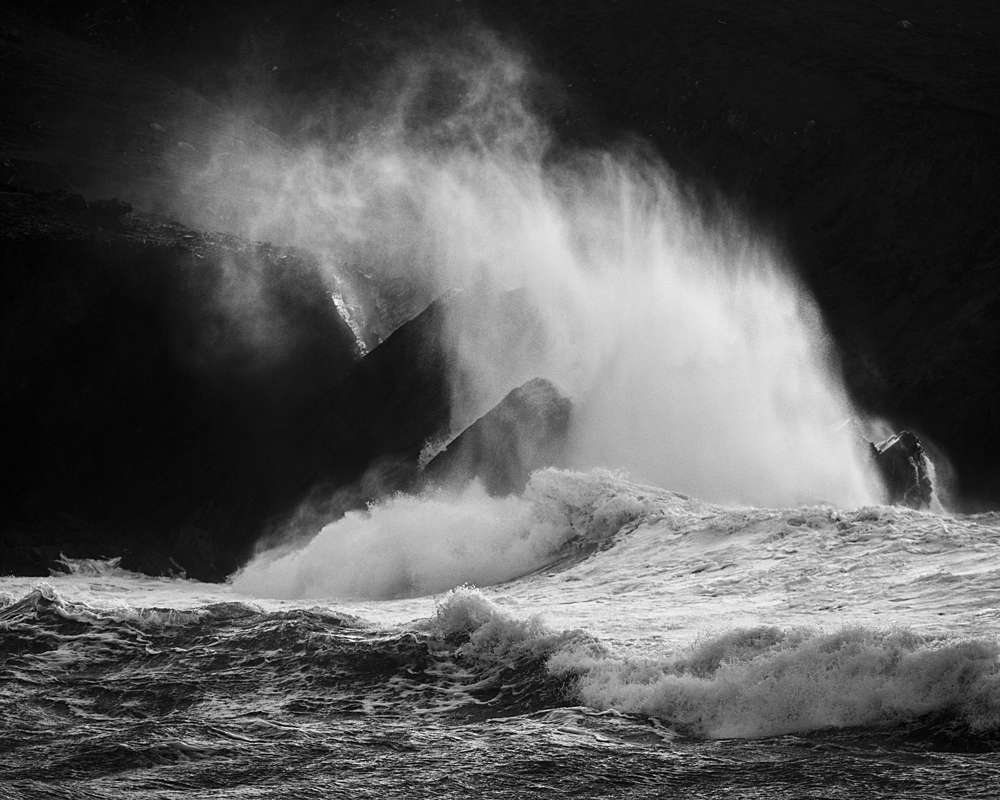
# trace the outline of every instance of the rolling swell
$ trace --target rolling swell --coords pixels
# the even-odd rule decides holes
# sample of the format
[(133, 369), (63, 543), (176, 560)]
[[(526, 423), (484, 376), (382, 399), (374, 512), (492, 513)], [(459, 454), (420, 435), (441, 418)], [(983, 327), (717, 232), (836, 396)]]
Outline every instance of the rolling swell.
[(993, 641), (932, 638), (904, 629), (882, 630), (852, 626), (831, 632), (764, 627), (732, 630), (700, 640), (683, 653), (643, 658), (622, 654), (581, 631), (554, 632), (535, 620), (518, 620), (474, 590), (462, 589), (451, 592), (439, 606), (435, 624), (446, 639), (460, 631), (464, 641), (457, 654), (480, 667), (544, 661), (547, 680), (562, 679), (567, 700), (596, 710), (655, 720), (680, 734), (700, 738), (757, 738), (838, 730), (880, 732), (892, 735), (910, 735), (971, 747), (1000, 744), (1000, 645)]
[[(410, 628), (376, 629), (348, 616), (317, 609), (269, 613), (246, 603), (223, 603), (192, 610), (99, 608), (66, 599), (44, 584), (20, 598), (0, 597), (0, 797), (52, 797), (71, 785), (70, 797), (170, 796), (177, 791), (251, 790), (328, 791), (355, 787), (354, 797), (380, 793), (371, 770), (412, 768), (410, 781), (434, 783), (454, 768), (455, 741), (466, 734), (468, 726), (566, 704), (565, 681), (546, 672), (547, 635), (526, 624), (518, 647), (516, 622), (495, 644), (495, 653), (469, 647), (473, 634), (481, 645), (487, 637), (473, 603), (466, 603), (466, 623), (454, 612)], [(529, 746), (505, 739), (518, 752)]]
[[(27, 714), (44, 727), (66, 720), (132, 721), (209, 707), (234, 714), (399, 714), (401, 710), (458, 713), (489, 707), (494, 712), (519, 713), (559, 704), (564, 680), (547, 673), (543, 664), (559, 643), (580, 635), (548, 632), (538, 622), (507, 619), (493, 603), (474, 590), (458, 590), (443, 601), (436, 617), (396, 629), (377, 629), (354, 617), (320, 609), (267, 612), (244, 602), (221, 603), (190, 610), (121, 607), (108, 609), (70, 601), (44, 583), (20, 599), (9, 598), (0, 611), (0, 668), (8, 686), (3, 701), (8, 720)], [(58, 698), (47, 689), (59, 684)]]
[[(274, 612), (237, 601), (190, 609), (99, 607), (69, 600), (44, 583), (22, 597), (0, 596), (0, 783), (27, 797), (44, 795), (61, 780), (89, 787), (100, 797), (125, 780), (155, 796), (190, 788), (295, 786), (311, 774), (312, 788), (357, 786), (364, 796), (379, 792), (369, 776), (407, 767), (412, 781), (444, 780), (456, 757), (487, 742), (522, 780), (546, 781), (546, 757), (578, 759), (582, 775), (608, 774), (625, 785), (663, 774), (661, 759), (683, 759), (685, 744), (723, 737), (756, 738), (795, 734), (837, 742), (913, 740), (948, 749), (991, 749), (1000, 738), (1000, 681), (996, 643), (927, 637), (904, 630), (881, 631), (857, 627), (827, 633), (772, 627), (736, 629), (702, 639), (686, 650), (645, 656), (620, 651), (582, 630), (557, 630), (537, 618), (519, 616), (474, 588), (460, 587), (445, 595), (430, 618), (384, 628), (322, 608)], [(729, 754), (723, 770), (728, 781), (740, 757)], [(710, 753), (693, 778), (703, 782)], [(605, 766), (588, 774), (592, 758)]]

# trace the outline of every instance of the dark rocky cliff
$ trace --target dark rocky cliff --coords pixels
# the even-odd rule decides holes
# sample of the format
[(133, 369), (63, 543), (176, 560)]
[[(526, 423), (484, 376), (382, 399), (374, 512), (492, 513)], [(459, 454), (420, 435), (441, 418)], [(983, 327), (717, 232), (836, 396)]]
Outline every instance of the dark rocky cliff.
[(359, 357), (354, 333), (338, 314), (314, 259), (300, 251), (194, 232), (182, 226), (135, 217), (102, 229), (83, 211), (67, 210), (65, 201), (43, 200), (24, 193), (0, 193), (0, 255), (3, 307), (0, 335), (4, 379), (0, 402), (2, 445), (4, 560), (42, 571), (63, 551), (67, 557), (123, 557), (123, 565), (155, 572), (185, 571), (194, 578), (219, 579), (232, 569), (266, 523), (300, 497), (319, 466), (300, 457), (301, 445), (317, 422), (304, 413), (339, 381)]
[[(957, 495), (969, 509), (1000, 503), (1000, 416), (996, 364), (1000, 355), (1000, 291), (995, 276), (1000, 263), (1000, 126), (1000, 18), (991, 0), (827, 3), (817, 0), (675, 0), (671, 2), (588, 0), (548, 3), (423, 0), (415, 3), (296, 0), (292, 2), (59, 2), (20, 3), (37, 19), (227, 103), (253, 100), (255, 118), (281, 134), (301, 134), (303, 113), (333, 88), (361, 107), (374, 101), (374, 76), (398, 48), (479, 19), (525, 48), (544, 73), (536, 102), (567, 142), (608, 143), (629, 135), (647, 141), (666, 158), (710, 217), (734, 207), (779, 241), (816, 297), (839, 347), (846, 384), (864, 410), (915, 430), (953, 463)], [(305, 128), (313, 135), (324, 132), (324, 121), (314, 114)]]

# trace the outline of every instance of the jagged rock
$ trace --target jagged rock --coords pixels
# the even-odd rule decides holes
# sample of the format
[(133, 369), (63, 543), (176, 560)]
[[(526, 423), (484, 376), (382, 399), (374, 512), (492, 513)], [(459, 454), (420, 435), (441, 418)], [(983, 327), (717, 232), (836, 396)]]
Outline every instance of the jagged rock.
[[(475, 392), (476, 379), (468, 373), (459, 351), (478, 336), (488, 336), (509, 363), (518, 363), (520, 353), (534, 346), (537, 327), (526, 293), (520, 290), (475, 294), (449, 292), (394, 332), (352, 369), (335, 393), (321, 400), (326, 410), (323, 428), (313, 435), (314, 457), (319, 465), (317, 478), (336, 491), (354, 493), (344, 504), (362, 506), (376, 496), (411, 488), (419, 480), (418, 459), (426, 441), (446, 436), (454, 423), (452, 412), (457, 397), (464, 404)], [(467, 337), (461, 344), (452, 335), (457, 323)], [(481, 322), (479, 331), (467, 321), (474, 316)]]
[(408, 464), (415, 465), (423, 441), (448, 425), (450, 410), (448, 360), (442, 342), (448, 297), (436, 301), (414, 318), (400, 327), (356, 364), (335, 391), (321, 399), (319, 412), (323, 415), (322, 427), (315, 432), (314, 442), (322, 479), (338, 489), (361, 480), (365, 472), (377, 466), (388, 473), (399, 469), (401, 473), (386, 478), (393, 485), (407, 482)]
[(870, 443), (871, 453), (881, 476), (885, 487), (888, 502), (892, 504), (901, 504), (917, 509), (927, 508), (930, 504), (932, 495), (932, 486), (929, 475), (928, 462), (918, 437), (910, 431), (903, 431), (877, 444)]
[(427, 464), (424, 472), (427, 480), (433, 483), (465, 482), (474, 478), (479, 478), (491, 495), (505, 495), (523, 491), (531, 472), (544, 467), (560, 465), (563, 460), (570, 420), (572, 405), (549, 380), (536, 378), (511, 391), (499, 404), (465, 430)]
[(248, 554), (258, 536), (290, 516), (306, 497), (342, 495), (339, 510), (362, 506), (379, 495), (411, 487), (418, 477), (417, 459), (426, 440), (451, 431), (453, 398), (463, 395), (463, 375), (447, 333), (451, 313), (480, 314), (488, 306), (505, 324), (483, 323), (489, 334), (501, 336), (501, 353), (514, 353), (531, 330), (523, 292), (498, 293), (486, 299), (456, 294), (444, 297), (394, 333), (361, 360), (354, 333), (338, 312), (314, 258), (300, 251), (261, 245), (124, 212), (127, 204), (110, 203), (122, 225), (94, 227), (88, 216), (67, 208), (63, 195), (0, 194), (0, 286), (8, 303), (0, 322), (0, 360), (6, 380), (0, 384), (0, 489), (0, 527), (30, 530), (32, 545), (45, 544), (45, 552), (10, 547), (10, 571), (42, 573), (59, 568), (60, 552), (71, 558), (122, 558), (121, 566), (155, 574), (184, 574), (204, 580), (221, 580)]

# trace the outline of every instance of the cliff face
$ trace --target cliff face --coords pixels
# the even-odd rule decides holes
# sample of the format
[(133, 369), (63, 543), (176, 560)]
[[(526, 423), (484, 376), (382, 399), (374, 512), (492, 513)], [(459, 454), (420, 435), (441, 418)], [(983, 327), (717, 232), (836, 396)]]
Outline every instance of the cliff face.
[[(710, 217), (734, 207), (779, 241), (815, 295), (839, 347), (846, 384), (863, 410), (915, 430), (952, 462), (964, 505), (972, 508), (1000, 503), (1000, 415), (995, 365), (1000, 355), (1000, 297), (994, 275), (1000, 263), (1000, 61), (996, 57), (1000, 19), (991, 0), (830, 3), (819, 0), (702, 0), (526, 3), (479, 0), (410, 3), (297, 0), (286, 3), (49, 2), (24, 4), (34, 17), (228, 103), (253, 100), (254, 117), (282, 135), (302, 133), (303, 111), (334, 89), (360, 108), (375, 102), (375, 76), (396, 50), (474, 20), (484, 21), (523, 48), (543, 73), (536, 104), (568, 142), (606, 143), (627, 135), (649, 142), (671, 164)], [(312, 115), (305, 128), (312, 135), (333, 132), (351, 121)]]
[(4, 481), (2, 514), (7, 537), (4, 557), (43, 571), (62, 550), (68, 557), (124, 556), (123, 565), (156, 572), (185, 570), (192, 577), (220, 579), (233, 568), (268, 522), (301, 496), (323, 465), (300, 456), (317, 420), (308, 417), (317, 397), (329, 392), (359, 357), (355, 335), (337, 312), (315, 260), (299, 251), (194, 232), (182, 226), (136, 217), (101, 228), (83, 211), (66, 210), (66, 202), (0, 193), (0, 256), (4, 312), (0, 329), (4, 377), (0, 414), (4, 420), (2, 458)]

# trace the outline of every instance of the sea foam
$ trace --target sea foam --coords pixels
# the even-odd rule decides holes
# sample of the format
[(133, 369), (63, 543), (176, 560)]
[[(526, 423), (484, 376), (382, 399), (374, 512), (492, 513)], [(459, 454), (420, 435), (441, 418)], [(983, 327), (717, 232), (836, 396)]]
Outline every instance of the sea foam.
[(735, 630), (700, 643), (689, 653), (674, 659), (583, 658), (569, 650), (552, 657), (549, 668), (560, 674), (579, 674), (578, 697), (592, 707), (653, 716), (692, 734), (717, 738), (770, 736), (832, 728), (886, 728), (910, 724), (933, 715), (947, 716), (956, 727), (978, 735), (1000, 731), (1000, 648), (995, 641), (934, 641), (905, 630), (884, 631), (857, 627), (828, 632), (766, 629)]
[(544, 659), (549, 676), (568, 681), (567, 698), (595, 709), (653, 718), (686, 735), (711, 738), (756, 738), (831, 729), (904, 729), (931, 720), (941, 728), (960, 735), (995, 736), (1000, 732), (1000, 646), (994, 641), (928, 637), (904, 628), (884, 629), (856, 626), (826, 632), (817, 629), (739, 628), (704, 638), (676, 654), (645, 658), (622, 654), (582, 631), (553, 631), (538, 618), (522, 619), (472, 589), (462, 588), (446, 595), (430, 625), (442, 636), (462, 638), (461, 656), (484, 669), (531, 659)]
[(649, 514), (685, 500), (671, 493), (643, 487), (628, 489), (628, 481), (602, 470), (586, 473), (549, 469), (534, 473), (523, 496), (489, 497), (477, 482), (456, 493), (432, 491), (419, 495), (399, 495), (371, 505), (366, 511), (351, 512), (326, 526), (311, 541), (296, 549), (279, 548), (261, 553), (233, 577), (235, 590), (257, 597), (288, 598), (360, 598), (385, 599), (433, 594), (464, 584), (495, 585), (584, 553), (617, 535), (623, 528), (640, 523)]

